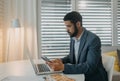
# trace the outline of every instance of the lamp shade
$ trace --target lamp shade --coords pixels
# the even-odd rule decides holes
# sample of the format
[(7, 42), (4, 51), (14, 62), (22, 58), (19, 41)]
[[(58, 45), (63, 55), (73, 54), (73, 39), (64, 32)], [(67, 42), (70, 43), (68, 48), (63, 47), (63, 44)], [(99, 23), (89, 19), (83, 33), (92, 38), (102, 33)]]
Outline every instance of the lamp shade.
[(12, 22), (12, 27), (17, 28), (21, 27), (20, 26), (20, 24), (19, 19), (14, 19)]

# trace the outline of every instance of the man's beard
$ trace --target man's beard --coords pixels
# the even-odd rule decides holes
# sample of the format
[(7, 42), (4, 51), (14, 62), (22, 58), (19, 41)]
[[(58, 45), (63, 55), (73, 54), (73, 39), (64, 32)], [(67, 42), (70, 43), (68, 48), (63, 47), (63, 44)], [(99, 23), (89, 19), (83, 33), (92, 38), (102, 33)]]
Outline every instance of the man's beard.
[(68, 30), (68, 32), (70, 36), (70, 37), (74, 37), (78, 34), (78, 30), (75, 24), (74, 26), (74, 33), (72, 35)]

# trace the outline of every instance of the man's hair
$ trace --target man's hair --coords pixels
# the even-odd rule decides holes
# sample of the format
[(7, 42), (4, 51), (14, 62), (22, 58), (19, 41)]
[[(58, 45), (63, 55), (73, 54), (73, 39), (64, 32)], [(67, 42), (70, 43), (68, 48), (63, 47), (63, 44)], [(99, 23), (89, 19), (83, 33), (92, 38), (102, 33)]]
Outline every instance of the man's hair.
[(75, 11), (73, 11), (71, 12), (66, 14), (63, 19), (65, 21), (70, 21), (75, 24), (79, 21), (81, 24), (82, 27), (82, 16), (80, 15), (81, 14)]

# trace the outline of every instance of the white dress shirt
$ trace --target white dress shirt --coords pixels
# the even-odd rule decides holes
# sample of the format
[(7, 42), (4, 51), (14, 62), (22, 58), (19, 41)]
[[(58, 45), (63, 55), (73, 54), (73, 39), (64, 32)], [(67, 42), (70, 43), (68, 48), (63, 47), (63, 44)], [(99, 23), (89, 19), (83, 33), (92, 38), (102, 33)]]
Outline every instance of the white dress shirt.
[(78, 40), (76, 37), (73, 37), (73, 40), (75, 40), (74, 46), (74, 50), (75, 54), (74, 52), (75, 55), (75, 59), (77, 64), (78, 58), (78, 54), (79, 50), (80, 42), (81, 37), (84, 31), (83, 31), (79, 37), (78, 36)]

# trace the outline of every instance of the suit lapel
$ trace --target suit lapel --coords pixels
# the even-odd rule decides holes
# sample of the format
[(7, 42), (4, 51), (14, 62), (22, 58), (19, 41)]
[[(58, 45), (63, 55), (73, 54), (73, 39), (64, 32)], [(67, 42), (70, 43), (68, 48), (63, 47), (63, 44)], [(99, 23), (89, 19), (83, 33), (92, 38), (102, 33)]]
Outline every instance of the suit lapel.
[(86, 29), (84, 27), (84, 31), (82, 36), (80, 40), (80, 42), (78, 54), (78, 59), (77, 63), (78, 63), (81, 55), (81, 53), (84, 47), (86, 41), (87, 33), (88, 33)]
[(72, 55), (72, 63), (75, 64), (76, 63), (75, 59), (74, 48), (74, 44), (75, 42), (72, 38), (71, 41), (71, 45), (70, 49), (71, 47), (70, 52)]

